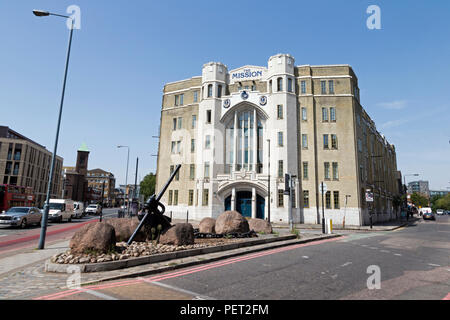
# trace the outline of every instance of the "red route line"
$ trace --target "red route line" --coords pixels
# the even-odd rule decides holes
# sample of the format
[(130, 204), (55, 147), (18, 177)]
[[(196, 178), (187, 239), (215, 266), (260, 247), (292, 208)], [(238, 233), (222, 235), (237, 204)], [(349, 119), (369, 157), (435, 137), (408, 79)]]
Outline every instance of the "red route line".
[[(67, 227), (47, 232), (45, 236), (50, 236), (56, 234), (68, 231), (79, 228), (85, 225), (90, 223), (99, 221), (99, 219), (94, 219), (82, 223)], [(37, 239), (40, 237), (40, 234), (37, 234), (33, 235), (21, 238), (10, 240), (4, 242), (0, 242), (0, 247), (4, 247), (13, 244), (23, 242), (25, 242)]]
[(443, 300), (450, 300), (450, 293), (448, 293), (447, 296), (442, 299)]
[(99, 290), (135, 284), (142, 282), (153, 282), (186, 275), (219, 267), (238, 262), (249, 260), (268, 255), (293, 250), (298, 248), (340, 240), (342, 238), (334, 238), (332, 239), (328, 239), (306, 243), (270, 250), (241, 257), (233, 258), (218, 262), (185, 270), (181, 270), (164, 275), (159, 275), (148, 278), (142, 278), (106, 284), (104, 285), (90, 286), (83, 288), (69, 290), (49, 295), (33, 298), (33, 300), (51, 300), (65, 297), (90, 290)]

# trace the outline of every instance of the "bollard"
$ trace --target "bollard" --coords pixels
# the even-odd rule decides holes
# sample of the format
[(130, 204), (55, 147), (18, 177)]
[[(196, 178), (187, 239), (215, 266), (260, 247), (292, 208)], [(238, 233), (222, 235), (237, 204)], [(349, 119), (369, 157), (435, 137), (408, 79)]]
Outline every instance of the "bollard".
[(188, 222), (189, 218), (188, 220), (189, 216), (189, 212), (187, 209), (186, 222), (187, 224)]
[(332, 219), (327, 219), (327, 227), (326, 225), (327, 229), (327, 234), (331, 234), (332, 232)]

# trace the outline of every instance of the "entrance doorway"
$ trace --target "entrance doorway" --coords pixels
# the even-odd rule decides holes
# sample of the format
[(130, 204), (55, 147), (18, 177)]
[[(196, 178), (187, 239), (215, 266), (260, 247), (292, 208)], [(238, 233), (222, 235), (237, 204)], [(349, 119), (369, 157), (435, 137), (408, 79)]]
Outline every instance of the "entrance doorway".
[[(252, 192), (245, 191), (241, 191), (236, 193), (236, 211), (240, 213), (245, 217), (252, 218)], [(257, 194), (256, 213), (256, 217), (260, 219), (264, 219), (265, 199)], [(227, 211), (231, 210), (231, 195), (225, 199), (225, 210)]]

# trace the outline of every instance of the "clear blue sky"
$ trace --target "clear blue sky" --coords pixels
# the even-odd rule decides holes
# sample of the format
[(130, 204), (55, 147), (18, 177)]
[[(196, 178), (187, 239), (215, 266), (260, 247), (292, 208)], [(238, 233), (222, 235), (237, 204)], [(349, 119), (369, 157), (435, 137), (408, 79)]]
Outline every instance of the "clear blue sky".
[[(351, 64), (359, 79), (362, 104), (387, 139), (396, 146), (398, 167), (403, 173), (420, 173), (420, 179), (429, 180), (433, 189), (445, 189), (450, 186), (450, 47), (450, 1), (366, 1), (362, 0), (282, 1), (169, 1), (5, 0), (0, 2), (0, 124), (8, 126), (53, 150), (68, 35), (64, 19), (56, 17), (36, 18), (31, 9), (42, 9), (65, 15), (68, 5), (78, 5), (81, 9), (81, 30), (75, 30), (58, 152), (64, 159), (64, 165), (74, 165), (77, 148), (85, 141), (90, 149), (89, 169), (102, 168), (113, 172), (121, 184), (125, 182), (126, 149), (116, 149), (117, 144), (130, 145), (129, 181), (133, 181), (136, 157), (140, 160), (139, 178), (156, 169), (157, 139), (151, 138), (158, 133), (163, 84), (200, 75), (202, 64), (211, 61), (221, 61), (231, 69), (248, 64), (266, 66), (269, 56), (279, 53), (289, 53), (295, 57), (297, 65)], [(368, 30), (366, 8), (373, 3), (381, 8), (381, 30)]]

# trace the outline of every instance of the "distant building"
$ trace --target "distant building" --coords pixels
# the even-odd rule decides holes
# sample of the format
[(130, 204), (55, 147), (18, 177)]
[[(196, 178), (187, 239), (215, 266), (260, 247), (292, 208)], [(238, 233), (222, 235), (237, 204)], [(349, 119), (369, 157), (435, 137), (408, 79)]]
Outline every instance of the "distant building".
[[(6, 184), (27, 187), (31, 187), (35, 195), (36, 199), (35, 205), (42, 208), (46, 199), (52, 157), (52, 153), (43, 146), (5, 126), (0, 126), (0, 184)], [(55, 167), (53, 177), (53, 185), (50, 191), (50, 196), (53, 198), (61, 196), (62, 184), (62, 176), (63, 158), (56, 155)]]
[(87, 169), (88, 165), (89, 151), (84, 143), (80, 147), (77, 152), (77, 160), (75, 168), (71, 167), (66, 167), (64, 181), (64, 199), (70, 199), (75, 201), (88, 202), (88, 183), (86, 179)]
[(421, 181), (417, 181), (409, 182), (408, 185), (408, 193), (412, 194), (413, 193), (418, 193), (423, 195), (427, 197), (430, 197), (429, 182), (420, 180)]
[(447, 195), (448, 193), (449, 195), (449, 191), (437, 190), (430, 190), (430, 197), (437, 196), (442, 196), (442, 197)]
[(101, 192), (103, 191), (103, 202), (109, 206), (114, 206), (116, 201), (115, 200), (114, 190), (115, 188), (115, 178), (113, 174), (102, 169), (98, 168), (97, 169), (89, 170), (86, 178), (88, 182), (88, 187)]

